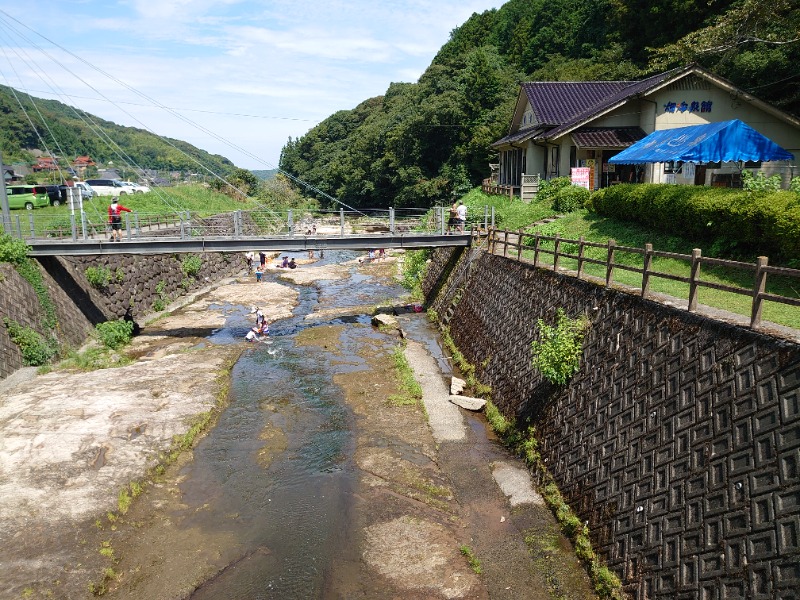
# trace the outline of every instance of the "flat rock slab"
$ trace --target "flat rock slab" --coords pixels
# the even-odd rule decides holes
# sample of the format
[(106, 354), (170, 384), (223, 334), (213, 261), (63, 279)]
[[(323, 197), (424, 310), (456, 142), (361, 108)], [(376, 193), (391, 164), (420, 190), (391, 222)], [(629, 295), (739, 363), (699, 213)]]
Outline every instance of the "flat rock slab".
[(378, 314), (373, 316), (371, 321), (372, 325), (378, 327), (383, 326), (396, 328), (398, 326), (398, 322), (396, 318), (390, 315), (382, 314)]
[(482, 399), (456, 395), (450, 395), (449, 400), (452, 403), (465, 409), (473, 411), (480, 411), (484, 408), (486, 401)]
[(512, 508), (518, 506), (525, 504), (532, 504), (544, 507), (545, 503), (541, 495), (534, 490), (532, 480), (529, 472), (525, 469), (502, 462), (497, 462), (493, 464), (492, 475), (503, 493), (508, 497)]

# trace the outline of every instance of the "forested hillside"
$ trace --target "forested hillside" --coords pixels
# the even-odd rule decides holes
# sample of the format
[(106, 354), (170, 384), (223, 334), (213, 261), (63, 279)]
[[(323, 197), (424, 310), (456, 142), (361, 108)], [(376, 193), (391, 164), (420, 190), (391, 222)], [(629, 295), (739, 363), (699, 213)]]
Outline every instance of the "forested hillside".
[(352, 110), (340, 111), (283, 148), (280, 168), (355, 207), (428, 206), (477, 184), (488, 175), (488, 163), (496, 158), (489, 145), (507, 133), (520, 80), (631, 80), (695, 62), (786, 111), (800, 116), (800, 4), (795, 0), (597, 0), (511, 0), (500, 8), (474, 15), (454, 32), (416, 84), (393, 83), (383, 96), (366, 100)]
[[(35, 99), (35, 108), (28, 95), (18, 92), (14, 95), (9, 87), (0, 85), (0, 145), (5, 165), (16, 161), (29, 162), (33, 159), (27, 150), (36, 149), (50, 151), (69, 160), (81, 155), (89, 155), (95, 162), (106, 163), (111, 160), (119, 166), (130, 162), (129, 166), (151, 169), (195, 172), (199, 170), (197, 160), (216, 173), (227, 174), (234, 170), (234, 165), (225, 157), (210, 154), (186, 142), (173, 139), (165, 140), (143, 129), (124, 127), (89, 114), (54, 100)], [(31, 126), (28, 115), (36, 127)]]

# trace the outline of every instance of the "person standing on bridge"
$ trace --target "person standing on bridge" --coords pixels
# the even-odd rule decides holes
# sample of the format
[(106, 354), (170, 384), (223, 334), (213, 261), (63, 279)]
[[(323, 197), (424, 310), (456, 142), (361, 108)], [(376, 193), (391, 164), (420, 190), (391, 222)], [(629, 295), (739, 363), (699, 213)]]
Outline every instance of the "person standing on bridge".
[(131, 209), (125, 207), (118, 203), (118, 198), (114, 196), (108, 209), (109, 221), (111, 228), (111, 233), (110, 242), (114, 241), (121, 242), (121, 212), (132, 212)]
[(462, 200), (459, 204), (457, 208), (457, 225), (459, 233), (463, 233), (464, 231), (466, 221), (467, 209)]

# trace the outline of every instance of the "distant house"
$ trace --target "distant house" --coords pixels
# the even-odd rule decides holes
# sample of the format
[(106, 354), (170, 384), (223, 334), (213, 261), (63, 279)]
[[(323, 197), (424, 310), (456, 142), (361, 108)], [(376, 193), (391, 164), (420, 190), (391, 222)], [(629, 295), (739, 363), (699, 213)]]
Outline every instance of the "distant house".
[(96, 166), (96, 163), (87, 155), (83, 155), (85, 156), (80, 156), (75, 159), (72, 163), (72, 167), (78, 169), (84, 168), (91, 166)]
[(55, 171), (59, 169), (58, 164), (55, 158), (47, 156), (40, 156), (32, 166), (32, 172), (51, 171)]
[[(643, 165), (612, 165), (607, 160), (655, 131), (739, 119), (796, 156), (800, 156), (800, 119), (764, 102), (700, 67), (693, 65), (672, 70), (638, 81), (534, 82), (522, 83), (508, 135), (491, 145), (500, 152), (496, 175), (485, 181), (494, 191), (523, 196), (523, 183), (570, 175), (572, 167), (588, 167), (591, 190), (622, 182), (663, 182), (706, 185), (730, 185), (740, 170), (733, 164), (698, 164), (686, 169), (674, 164), (662, 163)], [(781, 173), (786, 186), (792, 174), (800, 174), (791, 163), (780, 161), (746, 166), (756, 168), (768, 174)]]
[(96, 166), (96, 163), (87, 154), (82, 156), (78, 156), (73, 162), (70, 170), (72, 175), (77, 175), (82, 178), (86, 178), (86, 172), (88, 167)]
[(16, 174), (13, 167), (3, 165), (2, 170), (4, 178), (5, 183), (9, 184), (19, 180), (20, 179)]

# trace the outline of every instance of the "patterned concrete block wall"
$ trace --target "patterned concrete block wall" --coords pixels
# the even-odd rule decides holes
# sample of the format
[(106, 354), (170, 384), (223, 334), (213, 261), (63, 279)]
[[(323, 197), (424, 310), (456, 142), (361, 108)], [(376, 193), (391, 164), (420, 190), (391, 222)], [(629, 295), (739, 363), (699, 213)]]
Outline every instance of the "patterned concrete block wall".
[[(242, 254), (210, 253), (195, 254), (203, 261), (200, 270), (195, 276), (189, 277), (184, 273), (182, 261), (188, 255), (168, 254), (147, 256), (131, 255), (109, 255), (82, 257), (68, 257), (57, 260), (63, 267), (66, 286), (72, 279), (102, 312), (105, 320), (123, 317), (130, 306), (132, 317), (137, 320), (153, 311), (153, 306), (159, 298), (159, 286), (163, 281), (163, 294), (169, 299), (173, 299), (225, 277), (240, 273), (245, 266)], [(87, 267), (101, 267), (109, 270), (112, 276), (111, 281), (106, 288), (98, 289), (92, 286), (85, 277)]]
[[(0, 263), (0, 318), (5, 317), (22, 325), (43, 333), (43, 317), (39, 300), (33, 287), (17, 273), (13, 266), (7, 263)], [(48, 274), (43, 271), (43, 277), (49, 294), (54, 303), (58, 320), (58, 327), (55, 332), (60, 342), (74, 346), (81, 344), (93, 327), (72, 300)], [(0, 379), (5, 378), (23, 366), (22, 356), (18, 346), (11, 341), (6, 327), (0, 321)]]
[[(76, 348), (84, 342), (96, 323), (123, 317), (129, 309), (133, 320), (140, 320), (153, 311), (153, 305), (159, 297), (157, 286), (164, 280), (164, 293), (170, 300), (198, 289), (212, 282), (241, 272), (245, 264), (240, 254), (198, 254), (202, 261), (202, 266), (195, 278), (188, 278), (184, 273), (180, 255), (158, 255), (150, 256), (128, 255), (51, 258), (41, 260), (42, 273), (51, 297), (54, 301), (59, 324), (57, 335), (60, 342)], [(42, 333), (42, 314), (39, 301), (33, 288), (8, 263), (0, 263), (0, 319), (4, 316)], [(0, 325), (0, 380), (23, 366), (20, 350), (11, 340), (5, 327)], [(106, 288), (96, 289), (88, 282), (85, 272), (89, 266), (108, 268), (112, 275), (112, 281)]]
[[(544, 458), (570, 504), (591, 525), (593, 541), (634, 598), (699, 598), (704, 600), (742, 598), (796, 599), (800, 597), (800, 346), (486, 253), (470, 262), (466, 251), (438, 250), (433, 257), (425, 285), (430, 306), (450, 318), (451, 334), (466, 358), (477, 366), (478, 378), (492, 386), (492, 399), (506, 415), (529, 420), (537, 429)], [(571, 316), (586, 314), (593, 323), (585, 342), (581, 368), (566, 387), (558, 388), (546, 382), (531, 366), (530, 346), (539, 317), (552, 324), (558, 307)]]

